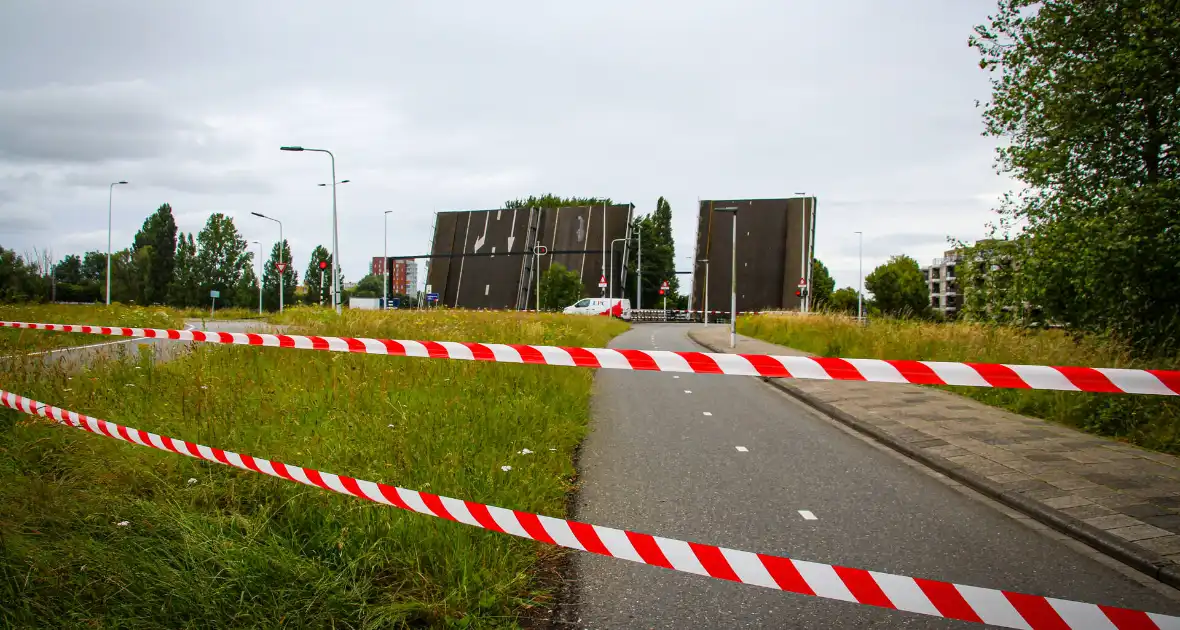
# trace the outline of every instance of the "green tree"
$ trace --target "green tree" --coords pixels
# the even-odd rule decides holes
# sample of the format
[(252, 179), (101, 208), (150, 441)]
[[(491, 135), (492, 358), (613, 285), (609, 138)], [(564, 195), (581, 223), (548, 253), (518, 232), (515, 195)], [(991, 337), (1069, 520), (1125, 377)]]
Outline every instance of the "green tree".
[(898, 317), (928, 316), (929, 310), (929, 293), (925, 278), (916, 260), (905, 255), (898, 255), (890, 258), (888, 262), (876, 268), (864, 278), (866, 289), (873, 294), (873, 303), (882, 313)]
[(107, 257), (105, 252), (91, 251), (83, 255), (81, 272), (83, 281), (89, 281), (97, 283), (105, 283), (105, 277), (107, 265)]
[(34, 263), (28, 262), (14, 251), (0, 247), (0, 302), (12, 302), (37, 301), (44, 299), (45, 291), (45, 285), (38, 273), (37, 267)]
[(200, 284), (200, 303), (207, 303), (210, 290), (218, 290), (222, 296), (218, 302), (225, 306), (236, 306), (233, 301), (233, 291), (251, 258), (247, 251), (247, 243), (238, 231), (231, 218), (221, 213), (213, 213), (197, 236), (197, 245), (196, 268), (199, 274)]
[(540, 289), (541, 305), (542, 310), (559, 310), (571, 305), (583, 297), (583, 286), (578, 274), (568, 269), (560, 263), (553, 263), (542, 276)]
[(358, 297), (374, 298), (383, 296), (383, 286), (382, 288), (383, 275), (373, 274), (368, 274), (358, 281), (357, 285), (350, 293), (351, 296)]
[[(331, 283), (330, 269), (331, 255), (323, 245), (317, 245), (312, 251), (306, 271), (304, 283), (307, 290), (304, 296), (305, 302), (310, 305), (331, 304), (327, 289)], [(323, 269), (323, 279), (321, 283), (321, 275), (320, 262), (324, 262), (330, 265)]]
[(597, 205), (612, 205), (612, 201), (608, 198), (586, 197), (562, 197), (547, 193), (539, 196), (532, 195), (527, 198), (508, 201), (504, 203), (504, 209), (534, 208), (552, 208)]
[[(234, 289), (233, 303), (237, 306), (245, 308), (255, 308), (258, 302), (259, 290), (259, 285), (257, 276), (254, 271), (254, 265), (251, 261), (245, 268)], [(252, 259), (252, 252), (246, 254)]]
[(55, 267), (55, 276), (58, 283), (65, 283), (79, 285), (83, 282), (82, 267), (82, 259), (77, 255), (72, 254), (64, 257)]
[(175, 261), (177, 246), (177, 228), (170, 205), (165, 203), (146, 219), (141, 228), (135, 235), (132, 251), (137, 254), (146, 247), (151, 247), (150, 262), (146, 285), (141, 293), (144, 303), (163, 303), (168, 299), (169, 287), (174, 277)]
[(270, 311), (278, 311), (280, 305), (278, 291), (280, 280), (277, 264), (282, 260), (287, 263), (285, 270), (282, 275), (283, 295), (283, 307), (296, 305), (296, 288), (298, 284), (297, 275), (293, 267), (290, 247), (287, 240), (273, 245), (269, 260), (263, 270), (263, 283), (264, 307)]
[[(661, 196), (657, 201), (655, 210), (648, 216), (634, 218), (632, 222), (633, 246), (642, 240), (642, 286), (641, 290), (642, 302), (645, 308), (662, 308), (664, 296), (659, 295), (660, 287), (666, 280), (669, 284), (668, 300), (669, 308), (682, 301), (679, 292), (679, 280), (675, 272), (675, 251), (671, 227), (671, 205)], [(629, 278), (635, 278), (639, 256), (631, 255), (627, 262), (627, 274)], [(633, 293), (629, 291), (625, 297), (633, 297)]]
[(992, 74), (992, 99), (984, 105), (985, 133), (1001, 139), (997, 163), (1000, 171), (1026, 184), (1022, 193), (1005, 197), (996, 231), (1023, 224), (1030, 239), (1020, 264), (1021, 279), (1047, 317), (1083, 331), (1109, 332), (1128, 341), (1142, 354), (1176, 352), (1180, 329), (1180, 226), (1180, 42), (1180, 22), (1174, 0), (1126, 0), (1119, 2), (1000, 0), (997, 13), (969, 40), (981, 55), (980, 66)]
[(857, 313), (858, 301), (857, 291), (851, 287), (845, 287), (833, 292), (828, 300), (822, 304), (822, 308), (832, 312), (855, 315)]
[(197, 251), (195, 242), (191, 233), (186, 235), (181, 233), (178, 239), (176, 253), (174, 259), (173, 278), (169, 286), (169, 304), (182, 307), (194, 306), (198, 304), (199, 278), (197, 267)]
[(810, 304), (812, 309), (817, 309), (822, 308), (832, 298), (835, 287), (835, 282), (826, 266), (818, 259), (813, 259), (812, 263)]

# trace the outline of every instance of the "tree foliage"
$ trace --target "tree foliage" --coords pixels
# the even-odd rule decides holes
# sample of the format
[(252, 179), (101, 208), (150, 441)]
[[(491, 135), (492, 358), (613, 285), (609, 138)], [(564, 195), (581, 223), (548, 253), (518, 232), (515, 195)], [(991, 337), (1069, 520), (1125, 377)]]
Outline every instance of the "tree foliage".
[(545, 310), (560, 310), (575, 303), (582, 298), (583, 286), (578, 273), (568, 269), (560, 263), (553, 263), (541, 277), (540, 295), (541, 299), (541, 308)]
[(851, 287), (845, 287), (833, 292), (828, 299), (821, 304), (821, 308), (831, 312), (856, 315), (858, 306), (858, 296), (856, 290)]
[(812, 264), (810, 305), (813, 310), (821, 308), (831, 300), (835, 286), (835, 282), (826, 266), (818, 259), (813, 259)]
[(350, 293), (351, 297), (366, 298), (372, 298), (383, 297), (383, 289), (382, 282), (384, 277), (383, 274), (368, 274), (360, 279), (354, 289)]
[(1180, 224), (1180, 22), (1174, 0), (1134, 0), (1089, 2), (1001, 0), (998, 11), (969, 41), (981, 54), (980, 66), (992, 73), (992, 99), (984, 108), (985, 134), (1004, 139), (998, 154), (999, 170), (1027, 184), (1023, 193), (1008, 196), (1000, 209), (999, 231), (1022, 224), (1030, 246), (1024, 250), (1020, 273), (1035, 302), (1049, 318), (1081, 330), (1113, 333), (1143, 352), (1174, 352), (1180, 325)]
[[(645, 308), (662, 308), (663, 296), (659, 295), (661, 284), (666, 280), (669, 284), (668, 301), (676, 305), (679, 301), (679, 280), (675, 272), (675, 247), (672, 239), (671, 222), (672, 217), (670, 204), (661, 196), (657, 201), (656, 208), (650, 215), (634, 218), (632, 222), (633, 245), (637, 247), (641, 241), (642, 247), (642, 303)], [(635, 278), (639, 256), (631, 255), (627, 262), (627, 277)], [(631, 298), (634, 294), (629, 291), (627, 296), (618, 296)], [(632, 307), (638, 308), (633, 302)]]
[(925, 279), (916, 260), (906, 255), (898, 255), (890, 258), (889, 261), (877, 267), (864, 278), (866, 289), (873, 294), (873, 304), (884, 314), (900, 317), (926, 316), (929, 312), (929, 293)]
[[(280, 306), (279, 287), (281, 282), (283, 291), (282, 298), (283, 306), (295, 306), (296, 300), (297, 274), (293, 267), (290, 247), (287, 240), (275, 243), (263, 271), (263, 279), (264, 309), (271, 311), (278, 311)], [(280, 278), (277, 266), (279, 262), (287, 262), (286, 267)]]
[(197, 249), (192, 233), (186, 235), (182, 233), (178, 238), (176, 254), (174, 260), (174, 277), (169, 289), (169, 301), (172, 305), (184, 307), (199, 305), (200, 280), (197, 265)]
[(44, 284), (42, 279), (38, 274), (36, 265), (27, 261), (14, 251), (0, 247), (0, 302), (17, 302), (44, 299)]
[[(331, 255), (323, 245), (317, 245), (312, 252), (306, 269), (304, 283), (307, 290), (304, 296), (306, 303), (312, 305), (323, 304), (330, 305), (331, 303), (327, 290), (331, 283), (330, 273)], [(321, 285), (321, 271), (319, 265), (321, 261), (328, 263), (328, 267), (323, 270), (323, 281)]]
[(196, 239), (198, 248), (196, 259), (196, 267), (199, 273), (201, 303), (208, 303), (210, 290), (218, 290), (221, 295), (220, 303), (226, 306), (249, 306), (249, 304), (239, 305), (234, 302), (234, 290), (244, 271), (252, 262), (252, 255), (247, 250), (247, 243), (237, 230), (231, 218), (221, 213), (213, 213), (208, 219), (204, 227), (198, 234)]
[(531, 195), (527, 198), (519, 198), (514, 200), (506, 201), (503, 206), (505, 209), (538, 208), (553, 208), (598, 205), (612, 205), (612, 201), (608, 198), (588, 197), (562, 197), (549, 193), (538, 196)]
[(134, 238), (132, 251), (136, 254), (150, 247), (150, 254), (142, 262), (146, 269), (146, 284), (136, 292), (144, 303), (164, 303), (168, 298), (170, 285), (174, 279), (177, 244), (177, 228), (170, 204), (165, 203), (146, 219)]

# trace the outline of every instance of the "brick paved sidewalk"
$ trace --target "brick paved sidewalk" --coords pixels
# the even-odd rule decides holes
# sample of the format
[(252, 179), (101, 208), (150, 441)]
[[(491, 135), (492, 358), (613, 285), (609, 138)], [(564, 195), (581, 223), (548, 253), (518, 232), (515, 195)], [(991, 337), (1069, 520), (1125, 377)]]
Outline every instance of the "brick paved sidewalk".
[[(993, 407), (931, 387), (896, 384), (784, 379), (771, 379), (779, 386), (879, 439), (948, 473), (966, 472), (960, 480), (1034, 516), (1180, 589), (1180, 458), (1143, 449)], [(696, 327), (689, 332), (691, 338), (715, 351), (730, 352), (727, 326)], [(807, 356), (804, 352), (738, 335), (737, 353)]]

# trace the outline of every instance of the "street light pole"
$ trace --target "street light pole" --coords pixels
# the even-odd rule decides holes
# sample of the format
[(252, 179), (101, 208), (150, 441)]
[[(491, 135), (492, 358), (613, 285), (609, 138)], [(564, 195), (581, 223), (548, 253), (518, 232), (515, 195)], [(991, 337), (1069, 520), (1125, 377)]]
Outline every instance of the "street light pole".
[(858, 238), (858, 306), (857, 310), (858, 324), (862, 323), (862, 305), (863, 283), (863, 232), (857, 230)]
[(331, 158), (332, 203), (332, 263), (333, 301), (337, 314), (341, 314), (342, 309), (340, 301), (339, 270), (337, 213), (337, 205), (336, 186), (334, 154), (325, 149), (306, 148), (299, 146), (282, 146), (279, 150), (300, 152), (306, 151), (327, 153)]
[(801, 280), (803, 280), (803, 289), (800, 304), (800, 313), (807, 313), (809, 309), (810, 284), (809, 280), (810, 276), (807, 263), (807, 198), (805, 192), (796, 192), (795, 195), (802, 197), (802, 209), (800, 213), (800, 237), (801, 259)]
[(642, 309), (641, 293), (642, 287), (642, 227), (643, 223), (641, 219), (638, 225), (637, 230), (638, 239), (637, 258), (636, 298), (636, 309)]
[(108, 207), (108, 244), (107, 259), (106, 282), (106, 298), (105, 302), (108, 307), (111, 303), (111, 247), (112, 219), (113, 189), (114, 185), (124, 185), (128, 183), (127, 181), (119, 181), (110, 184), (109, 188)]
[[(252, 215), (278, 223), (280, 232), (280, 239), (278, 245), (278, 256), (280, 265), (284, 263), (284, 246), (282, 222), (278, 220), (256, 212), (251, 212)], [(278, 274), (278, 287), (280, 314), (284, 310), (285, 266)]]
[(608, 280), (608, 299), (613, 299), (613, 254), (615, 243), (628, 240), (624, 238), (620, 238), (618, 239), (612, 239), (610, 246), (610, 260)]
[(384, 273), (383, 288), (383, 309), (388, 309), (389, 270), (388, 269), (389, 261), (388, 254), (387, 235), (388, 215), (393, 211), (384, 211), (384, 248), (382, 269)]
[(703, 298), (703, 317), (704, 325), (708, 326), (709, 305), (708, 300), (709, 278), (709, 259), (701, 259), (697, 262), (703, 262), (705, 265), (705, 278)]
[(262, 277), (264, 274), (263, 249), (260, 241), (256, 240), (250, 242), (257, 244), (259, 247), (259, 273), (258, 277), (259, 287), (259, 315), (262, 315), (263, 309), (263, 288)]

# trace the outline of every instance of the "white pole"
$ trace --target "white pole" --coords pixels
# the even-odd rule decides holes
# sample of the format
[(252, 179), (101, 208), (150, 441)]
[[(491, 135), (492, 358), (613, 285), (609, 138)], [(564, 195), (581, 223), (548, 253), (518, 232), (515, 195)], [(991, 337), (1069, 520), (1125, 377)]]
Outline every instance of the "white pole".
[(333, 293), (333, 300), (337, 314), (341, 314), (342, 307), (340, 301), (339, 269), (338, 234), (336, 182), (334, 156), (330, 151), (323, 150), (330, 155), (331, 161), (333, 202), (332, 215), (332, 238), (333, 244), (332, 261), (333, 267), (332, 271)]
[(112, 218), (113, 188), (115, 185), (126, 184), (126, 181), (119, 181), (110, 184), (109, 188), (108, 203), (108, 244), (107, 259), (106, 282), (106, 305), (111, 305), (111, 277), (112, 233)]
[(708, 300), (709, 278), (709, 260), (705, 259), (705, 265), (706, 269), (704, 289), (704, 302), (703, 306), (704, 316), (704, 325), (708, 326), (709, 305)]
[[(606, 248), (607, 209), (606, 202), (603, 202), (603, 207), (604, 213), (602, 223), (603, 224), (602, 229), (602, 274), (606, 276), (606, 262), (605, 258), (607, 253)], [(608, 285), (607, 290), (609, 293), (610, 287), (610, 280), (608, 277)]]
[(733, 211), (733, 217), (731, 279), (731, 324), (730, 345), (731, 349), (736, 348), (736, 258), (737, 220), (738, 214), (736, 207)]
[(534, 250), (536, 273), (536, 297), (535, 301), (536, 307), (536, 312), (540, 312), (541, 273), (540, 264), (540, 256), (536, 249)]
[(259, 290), (259, 315), (262, 315), (263, 311), (263, 287), (262, 278), (264, 274), (264, 268), (265, 264), (263, 260), (263, 249), (260, 241), (252, 241), (259, 246), (259, 272), (258, 276)]
[(388, 307), (389, 265), (387, 241), (387, 233), (388, 215), (392, 211), (385, 211), (384, 216), (384, 248), (382, 270), (383, 268), (383, 309), (387, 309)]
[(862, 322), (863, 313), (862, 306), (863, 284), (863, 232), (858, 231), (858, 263), (858, 304), (857, 311), (858, 323)]
[(640, 221), (638, 230), (637, 269), (636, 298), (636, 309), (642, 309), (641, 293), (642, 287), (642, 218)]
[[(800, 214), (800, 226), (801, 268), (801, 279), (807, 278), (806, 261), (806, 197), (804, 197)], [(805, 293), (801, 299), (800, 306), (800, 310), (803, 314), (807, 312), (807, 297)], [(806, 282), (804, 282), (804, 292), (806, 289)]]
[[(280, 314), (284, 311), (284, 306), (285, 273), (285, 266), (279, 274), (279, 296)], [(279, 262), (284, 263), (284, 246), (282, 222), (275, 220), (278, 222), (280, 230), (279, 253)]]

